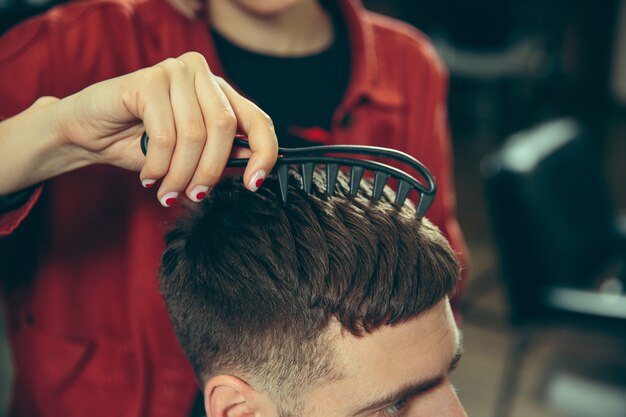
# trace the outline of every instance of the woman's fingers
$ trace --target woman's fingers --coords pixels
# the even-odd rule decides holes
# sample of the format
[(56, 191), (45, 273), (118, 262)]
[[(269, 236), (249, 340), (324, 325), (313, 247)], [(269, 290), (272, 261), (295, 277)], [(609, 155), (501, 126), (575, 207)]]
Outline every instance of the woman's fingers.
[(170, 207), (184, 192), (191, 201), (199, 202), (220, 179), (233, 149), (233, 139), (238, 126), (248, 135), (251, 153), (249, 162), (244, 173), (244, 181), (247, 188), (254, 192), (259, 188), (277, 160), (278, 144), (271, 119), (257, 106), (239, 94), (222, 79), (212, 74), (203, 56), (192, 52), (175, 59), (169, 59), (139, 73), (138, 91), (141, 98), (137, 104), (138, 113), (150, 138), (145, 164), (140, 175), (143, 186), (150, 187), (158, 180), (162, 180), (157, 196), (162, 205)]
[(257, 106), (237, 93), (232, 87), (222, 79), (217, 77), (217, 82), (231, 104), (239, 125), (243, 131), (247, 133), (249, 143), (252, 154), (244, 173), (244, 182), (250, 191), (256, 191), (261, 185), (268, 174), (276, 163), (278, 155), (278, 141), (274, 129), (273, 123), (270, 117)]
[(162, 178), (168, 173), (176, 143), (176, 129), (169, 91), (169, 78), (165, 70), (159, 66), (144, 70), (145, 74), (144, 110), (142, 116), (144, 127), (150, 138), (149, 152), (146, 156), (146, 161), (140, 173), (140, 179), (144, 187), (149, 188), (153, 186), (157, 180)]
[(192, 201), (200, 201), (219, 180), (226, 165), (232, 148), (233, 140), (237, 127), (237, 120), (231, 105), (210, 71), (208, 66), (201, 56), (191, 55), (187, 57), (189, 68), (194, 70), (194, 86), (200, 108), (204, 117), (207, 134), (207, 139), (203, 153), (198, 163), (193, 177), (187, 186), (186, 193)]
[(176, 127), (175, 146), (169, 169), (162, 182), (157, 195), (162, 205), (169, 206), (177, 199), (181, 191), (185, 189), (193, 176), (203, 151), (207, 137), (204, 118), (199, 106), (193, 82), (193, 75), (183, 60), (179, 59), (169, 59), (160, 64), (167, 70), (170, 80), (169, 93)]
[[(192, 201), (200, 201), (219, 180), (231, 154), (240, 156), (248, 151), (250, 160), (244, 174), (245, 186), (255, 192), (276, 163), (278, 147), (271, 119), (254, 104), (240, 95), (222, 79), (213, 75), (202, 55), (192, 52), (162, 62), (154, 66), (95, 84), (71, 96), (59, 101), (59, 109), (66, 119), (58, 125), (63, 146), (81, 153), (86, 163), (104, 163), (128, 169), (139, 170), (142, 183), (147, 188), (162, 180), (157, 196), (163, 205), (168, 206), (184, 194)], [(241, 152), (233, 148), (233, 140), (238, 126), (249, 138), (250, 150)], [(151, 137), (145, 159), (139, 150), (138, 138), (142, 129)]]

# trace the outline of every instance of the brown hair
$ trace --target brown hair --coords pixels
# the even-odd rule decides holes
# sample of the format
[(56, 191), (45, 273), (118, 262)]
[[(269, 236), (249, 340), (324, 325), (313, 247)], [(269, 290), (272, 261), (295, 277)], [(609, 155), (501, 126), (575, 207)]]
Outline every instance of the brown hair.
[(286, 406), (287, 398), (297, 398), (297, 392), (336, 376), (330, 349), (324, 338), (324, 331), (333, 317), (353, 335), (362, 336), (382, 326), (404, 322), (431, 308), (453, 291), (459, 275), (459, 263), (448, 243), (436, 227), (426, 219), (416, 220), (413, 205), (395, 206), (393, 193), (388, 187), (380, 201), (371, 201), (372, 185), (364, 180), (357, 195), (350, 196), (347, 175), (339, 174), (335, 197), (325, 193), (324, 173), (315, 171), (312, 195), (300, 190), (298, 174), (290, 172), (287, 205), (281, 201), (277, 178), (269, 177), (257, 193), (248, 192), (241, 184), (241, 178), (229, 178), (219, 183), (198, 211), (185, 218), (167, 235), (161, 273), (161, 287), (179, 341), (202, 383), (213, 376), (226, 373), (238, 375)]

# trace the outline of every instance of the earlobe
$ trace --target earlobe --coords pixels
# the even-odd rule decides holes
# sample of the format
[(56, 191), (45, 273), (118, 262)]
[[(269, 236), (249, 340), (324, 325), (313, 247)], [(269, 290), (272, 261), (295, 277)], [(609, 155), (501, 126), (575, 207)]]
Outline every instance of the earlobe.
[(255, 415), (254, 400), (256, 393), (250, 385), (235, 376), (225, 375), (219, 375), (209, 380), (204, 387), (205, 409), (207, 413), (207, 417), (250, 417)]

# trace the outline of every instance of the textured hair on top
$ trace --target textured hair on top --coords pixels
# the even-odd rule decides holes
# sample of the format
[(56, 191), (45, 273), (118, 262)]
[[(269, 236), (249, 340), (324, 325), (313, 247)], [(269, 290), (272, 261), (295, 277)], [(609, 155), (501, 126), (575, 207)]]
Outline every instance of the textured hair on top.
[(428, 310), (452, 292), (459, 277), (459, 264), (447, 241), (428, 219), (416, 220), (413, 205), (408, 201), (401, 207), (394, 206), (394, 193), (388, 187), (379, 201), (372, 201), (372, 183), (364, 179), (356, 196), (349, 195), (349, 176), (339, 173), (335, 196), (325, 193), (325, 174), (316, 169), (311, 194), (301, 191), (299, 174), (290, 170), (287, 204), (282, 202), (277, 178), (271, 175), (255, 194), (242, 187), (241, 177), (227, 178), (219, 183), (198, 209), (181, 219), (167, 235), (161, 270), (160, 284), (177, 337), (202, 384), (219, 373), (237, 375), (273, 398), (282, 407), (293, 409), (299, 393), (340, 375), (333, 362), (332, 348), (324, 336), (331, 319), (336, 319), (344, 329), (360, 337), (382, 326), (405, 322)]

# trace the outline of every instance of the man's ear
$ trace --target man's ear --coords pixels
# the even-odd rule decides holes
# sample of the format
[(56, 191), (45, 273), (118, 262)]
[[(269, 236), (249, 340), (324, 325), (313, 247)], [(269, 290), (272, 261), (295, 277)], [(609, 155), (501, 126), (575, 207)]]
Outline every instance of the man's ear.
[(267, 396), (260, 393), (247, 383), (239, 378), (231, 375), (219, 375), (212, 378), (205, 384), (204, 391), (204, 399), (205, 409), (208, 417), (277, 417), (277, 413), (275, 405)]

